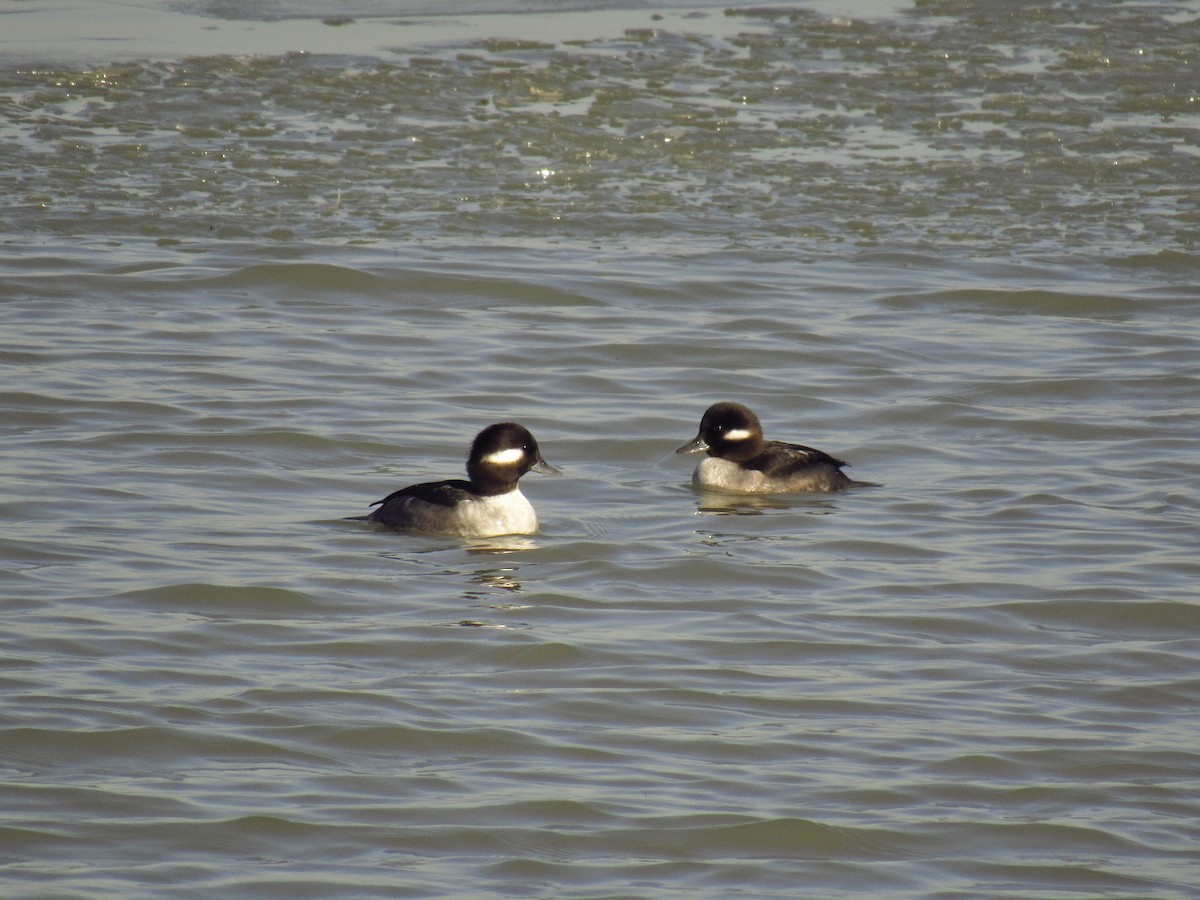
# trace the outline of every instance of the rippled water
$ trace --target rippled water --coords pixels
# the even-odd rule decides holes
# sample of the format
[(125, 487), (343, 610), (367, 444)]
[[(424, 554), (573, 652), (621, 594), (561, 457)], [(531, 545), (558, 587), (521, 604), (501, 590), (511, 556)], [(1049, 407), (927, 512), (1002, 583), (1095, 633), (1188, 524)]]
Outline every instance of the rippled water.
[[(900, 7), (590, 9), (420, 18), (418, 5), (113, 6), (156, 27), (119, 40), (39, 3), (0, 14), (0, 361), (3, 632), (0, 639), (0, 880), (5, 896), (855, 896), (1192, 897), (1200, 886), (1200, 681), (1197, 172), (1198, 4), (936, 2)], [(563, 476), (522, 482), (543, 523), (539, 536), (475, 544), (383, 532), (346, 519), (402, 483), (460, 475), (466, 444), (483, 424), (513, 417), (528, 425)], [(673, 455), (715, 399), (738, 399), (757, 409), (769, 433), (846, 457), (872, 490), (742, 500), (692, 491), (689, 460)], [(81, 32), (58, 46), (34, 39), (55, 24)]]

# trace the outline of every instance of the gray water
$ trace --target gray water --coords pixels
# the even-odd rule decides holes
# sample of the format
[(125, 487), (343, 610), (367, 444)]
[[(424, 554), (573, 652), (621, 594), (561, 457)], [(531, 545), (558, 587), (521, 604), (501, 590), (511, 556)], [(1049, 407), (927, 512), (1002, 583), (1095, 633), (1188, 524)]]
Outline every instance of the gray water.
[[(0, 635), (0, 886), (5, 897), (1117, 897), (1193, 898), (1200, 889), (1200, 677), (1199, 253), (1200, 5), (961, 2), (770, 9), (584, 7), (549, 16), (532, 4), (493, 17), (466, 3), (441, 17), (390, 4), (94, 4), (84, 13), (37, 2), (0, 9), (0, 359), (3, 630)], [(565, 477), (522, 481), (543, 522), (540, 535), (475, 543), (397, 534), (345, 519), (404, 483), (460, 476), (467, 443), (484, 424), (521, 420)], [(719, 398), (752, 405), (772, 437), (812, 444), (852, 463), (851, 475), (882, 486), (840, 494), (741, 499), (694, 492), (689, 460), (672, 454)]]

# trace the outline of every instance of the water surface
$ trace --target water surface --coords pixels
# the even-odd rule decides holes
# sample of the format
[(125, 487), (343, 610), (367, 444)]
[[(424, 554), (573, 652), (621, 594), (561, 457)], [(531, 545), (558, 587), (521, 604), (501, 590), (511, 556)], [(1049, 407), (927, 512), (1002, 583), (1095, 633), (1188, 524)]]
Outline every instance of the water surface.
[[(531, 4), (491, 17), (466, 4), (437, 17), (416, 6), (137, 4), (120, 12), (156, 27), (108, 41), (102, 25), (37, 3), (7, 11), (0, 56), (0, 359), (3, 630), (0, 715), (0, 878), (6, 896), (853, 896), (1192, 897), (1199, 883), (1200, 760), (1193, 714), (1200, 692), (1197, 254), (1197, 5), (944, 3), (903, 6), (580, 8), (549, 16)], [(543, 521), (539, 536), (474, 543), (394, 534), (345, 519), (406, 482), (458, 476), (472, 434), (503, 418), (525, 422), (564, 477), (522, 482)], [(772, 436), (820, 446), (881, 487), (841, 494), (739, 499), (693, 491), (688, 460), (673, 454), (716, 399), (749, 403)], [(58, 43), (36, 38), (52, 25), (75, 28)]]

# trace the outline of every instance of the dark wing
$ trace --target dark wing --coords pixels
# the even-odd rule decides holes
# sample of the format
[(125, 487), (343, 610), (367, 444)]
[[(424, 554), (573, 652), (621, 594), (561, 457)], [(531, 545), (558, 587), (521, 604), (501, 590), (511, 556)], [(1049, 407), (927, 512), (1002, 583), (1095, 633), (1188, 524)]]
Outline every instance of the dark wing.
[(850, 464), (833, 457), (822, 451), (802, 445), (773, 441), (769, 441), (760, 455), (746, 464), (750, 468), (762, 471), (767, 477), (780, 478), (785, 477), (812, 466), (828, 466), (838, 470)]
[(478, 496), (470, 482), (462, 479), (412, 485), (396, 491), (381, 500), (370, 505), (374, 506), (378, 505), (382, 508), (371, 515), (379, 515), (389, 503), (405, 498), (409, 498), (444, 507), (453, 507), (462, 500)]

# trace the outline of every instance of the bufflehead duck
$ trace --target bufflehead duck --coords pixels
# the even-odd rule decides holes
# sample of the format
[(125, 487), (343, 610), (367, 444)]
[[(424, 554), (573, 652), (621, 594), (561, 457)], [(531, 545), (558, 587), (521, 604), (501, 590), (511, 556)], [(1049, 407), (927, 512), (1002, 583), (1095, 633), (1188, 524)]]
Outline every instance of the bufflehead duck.
[(394, 528), (466, 537), (489, 537), (511, 534), (530, 534), (537, 531), (538, 521), (534, 509), (518, 488), (518, 480), (529, 470), (556, 475), (562, 474), (543, 460), (534, 436), (520, 424), (505, 422), (491, 425), (479, 432), (472, 443), (466, 467), (469, 480), (458, 479), (417, 484), (402, 489), (373, 504), (380, 507), (363, 518)]
[(764, 440), (761, 425), (756, 415), (744, 405), (731, 402), (720, 402), (710, 406), (703, 415), (697, 438), (675, 451), (681, 453), (706, 451), (710, 457), (701, 462), (693, 474), (693, 483), (701, 487), (745, 493), (816, 492), (832, 492), (863, 484), (852, 480), (840, 470), (848, 464), (819, 450), (796, 444)]

